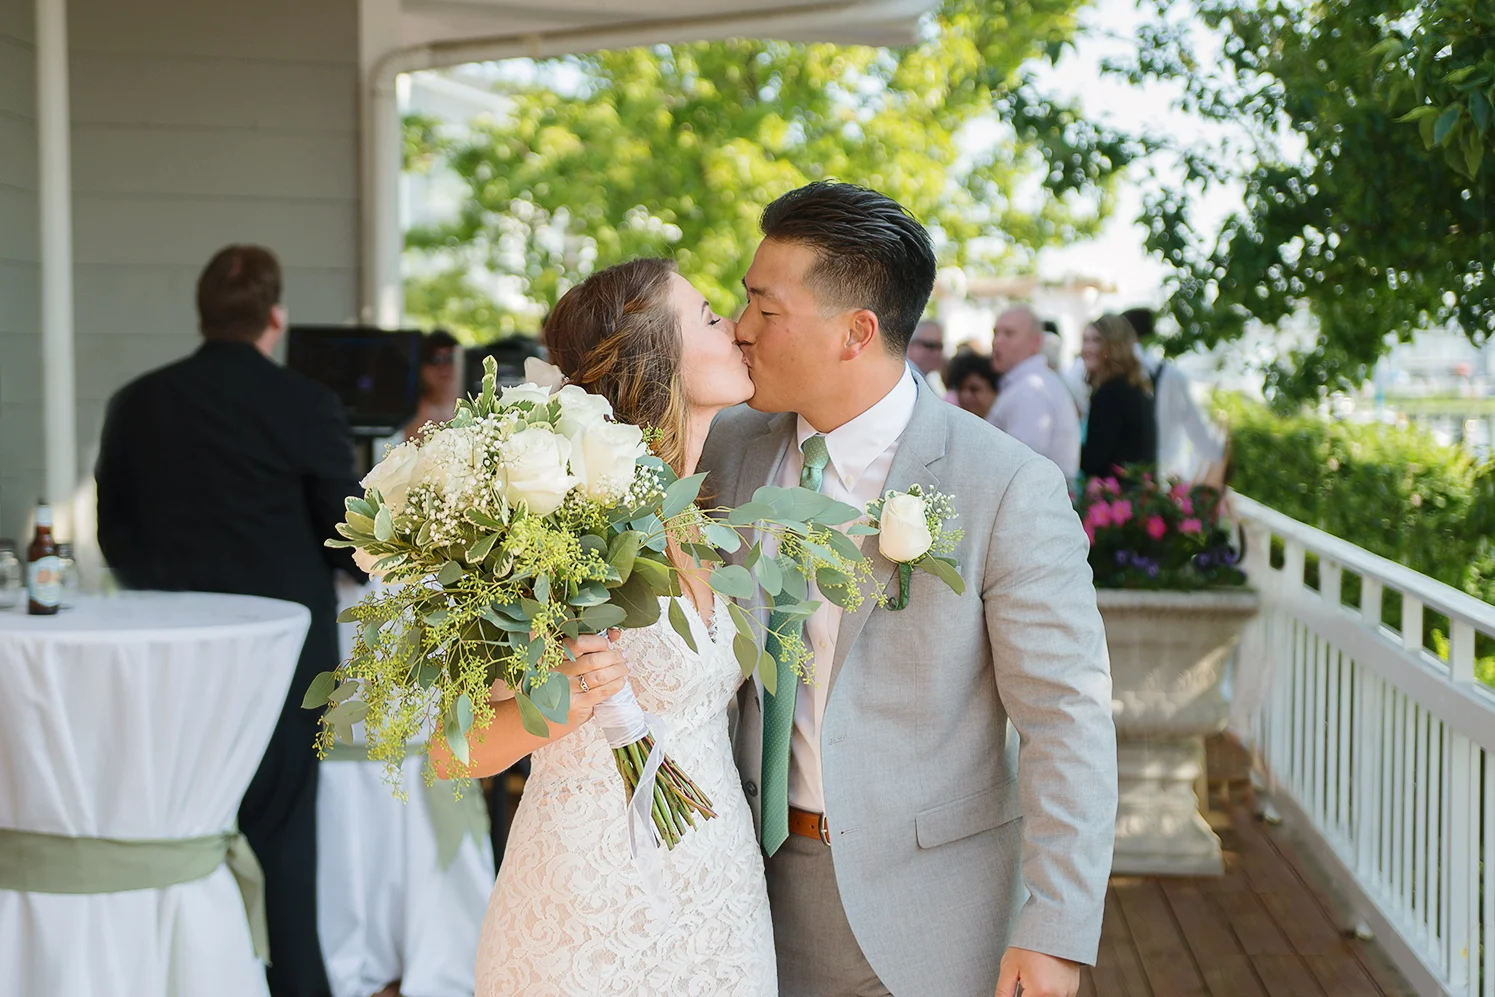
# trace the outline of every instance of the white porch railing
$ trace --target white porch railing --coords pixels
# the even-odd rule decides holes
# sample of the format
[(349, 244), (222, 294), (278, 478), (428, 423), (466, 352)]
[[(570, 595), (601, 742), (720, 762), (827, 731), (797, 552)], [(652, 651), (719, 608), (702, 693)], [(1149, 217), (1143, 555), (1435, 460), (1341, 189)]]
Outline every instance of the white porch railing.
[[(1231, 502), (1247, 536), (1246, 569), (1263, 596), (1263, 610), (1240, 645), (1234, 725), (1247, 740), (1276, 803), (1299, 829), (1419, 994), (1495, 997), (1495, 691), (1478, 683), (1474, 673), (1476, 632), (1495, 636), (1495, 607), (1235, 494)], [(1449, 619), (1447, 659), (1424, 648), (1424, 609)], [(1401, 629), (1382, 626), (1382, 599), (1385, 592), (1401, 594)], [(1360, 610), (1343, 604), (1344, 581), (1353, 574), (1361, 579)], [(1310, 554), (1317, 558), (1317, 589), (1304, 580)], [(1272, 538), (1281, 541), (1280, 567), (1271, 567)]]

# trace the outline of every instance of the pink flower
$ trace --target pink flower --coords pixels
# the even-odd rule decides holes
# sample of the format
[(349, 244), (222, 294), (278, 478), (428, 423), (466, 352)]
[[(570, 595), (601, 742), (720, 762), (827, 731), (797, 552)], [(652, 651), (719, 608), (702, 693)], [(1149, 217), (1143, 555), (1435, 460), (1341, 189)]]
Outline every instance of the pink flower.
[(1131, 519), (1133, 514), (1132, 502), (1125, 500), (1115, 500), (1109, 508), (1113, 525), (1122, 526)]
[(1097, 478), (1090, 478), (1086, 483), (1086, 496), (1093, 498), (1097, 496), (1101, 493), (1103, 484), (1101, 479)]
[(1109, 504), (1102, 502), (1090, 505), (1085, 522), (1090, 526), (1099, 528), (1111, 525), (1111, 508)]
[(1120, 487), (1118, 479), (1114, 477), (1108, 477), (1103, 480), (1104, 487), (1112, 494), (1120, 494)]
[(1187, 516), (1193, 516), (1194, 510), (1192, 499), (1187, 496), (1183, 496), (1178, 501), (1178, 505), (1182, 513)]
[(1198, 534), (1202, 532), (1202, 524), (1200, 520), (1196, 518), (1189, 518), (1184, 520), (1180, 525), (1180, 531), (1185, 534)]
[(1166, 523), (1162, 517), (1154, 515), (1147, 520), (1146, 526), (1146, 530), (1149, 536), (1154, 540), (1161, 540), (1167, 531), (1167, 527)]
[(1084, 530), (1090, 543), (1093, 545), (1095, 540), (1095, 529), (1088, 521), (1082, 525)]

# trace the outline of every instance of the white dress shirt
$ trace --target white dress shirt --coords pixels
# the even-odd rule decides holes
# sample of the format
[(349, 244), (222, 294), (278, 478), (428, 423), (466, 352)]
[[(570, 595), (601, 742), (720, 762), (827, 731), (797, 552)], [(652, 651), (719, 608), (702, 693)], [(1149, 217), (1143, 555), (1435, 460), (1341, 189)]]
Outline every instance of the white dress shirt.
[[(911, 370), (906, 368), (902, 378), (886, 396), (859, 416), (825, 436), (829, 458), (820, 490), (827, 496), (862, 509), (881, 494), (901, 436), (913, 417), (918, 390)], [(805, 624), (805, 641), (814, 658), (814, 684), (797, 690), (787, 798), (791, 806), (817, 813), (825, 812), (820, 735), (828, 694), (828, 682), (843, 610), (824, 599), (820, 607)], [(802, 444), (817, 431), (800, 416), (797, 427), (796, 445), (783, 459), (775, 483), (788, 488), (799, 484), (803, 463)]]
[(1058, 465), (1066, 479), (1074, 479), (1079, 473), (1080, 435), (1078, 414), (1073, 397), (1063, 381), (1048, 366), (1042, 353), (1023, 360), (1003, 377), (997, 400), (986, 416), (987, 421)]

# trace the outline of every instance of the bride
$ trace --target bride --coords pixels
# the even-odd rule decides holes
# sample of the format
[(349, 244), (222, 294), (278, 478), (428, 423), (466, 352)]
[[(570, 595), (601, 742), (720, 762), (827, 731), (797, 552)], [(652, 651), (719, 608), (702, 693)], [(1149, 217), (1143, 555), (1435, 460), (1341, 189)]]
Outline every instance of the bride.
[[(497, 702), (493, 723), (470, 749), (473, 775), (494, 775), (532, 752), (533, 764), (484, 923), (477, 956), (476, 997), (586, 997), (604, 995), (773, 997), (777, 992), (774, 946), (762, 860), (728, 738), (727, 707), (743, 677), (731, 650), (733, 627), (701, 571), (671, 543), (670, 556), (679, 573), (697, 649), (693, 652), (665, 621), (616, 637), (584, 637), (571, 645), (577, 658), (563, 667), (571, 681), (571, 710), (566, 727), (553, 725), (546, 740), (525, 733), (514, 701)], [(682, 477), (694, 474), (711, 421), (720, 410), (748, 400), (754, 390), (730, 320), (714, 314), (701, 294), (666, 261), (645, 258), (601, 271), (564, 295), (544, 325), (550, 357), (572, 383), (608, 398), (619, 421), (658, 429), (653, 450)], [(624, 790), (607, 741), (591, 718), (593, 707), (622, 688), (630, 681), (643, 708), (662, 723), (670, 756), (710, 797), (718, 816), (687, 833), (674, 850), (658, 850), (672, 915), (662, 922), (654, 913), (629, 850)]]

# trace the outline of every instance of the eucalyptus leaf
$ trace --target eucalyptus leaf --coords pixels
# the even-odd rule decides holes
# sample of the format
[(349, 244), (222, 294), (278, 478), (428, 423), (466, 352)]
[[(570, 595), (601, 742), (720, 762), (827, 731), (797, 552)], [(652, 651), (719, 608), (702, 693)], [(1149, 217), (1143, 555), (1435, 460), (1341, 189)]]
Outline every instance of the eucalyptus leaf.
[(643, 534), (645, 538), (643, 546), (661, 553), (665, 550), (667, 539), (664, 529), (664, 525), (658, 516), (651, 514), (634, 521), (632, 525), (633, 529)]
[(444, 586), (454, 585), (464, 577), (465, 571), (460, 563), (450, 560), (444, 563), (437, 573), (437, 580)]
[(606, 586), (597, 581), (588, 581), (578, 586), (577, 592), (567, 600), (568, 604), (575, 607), (587, 607), (601, 605), (609, 600), (610, 594)]
[(704, 527), (703, 532), (706, 540), (716, 547), (729, 553), (736, 553), (741, 547), (741, 538), (735, 529), (715, 523), (709, 523)]
[(775, 597), (779, 595), (783, 589), (783, 574), (776, 559), (768, 557), (760, 557), (753, 569), (759, 583), (769, 595)]
[(745, 526), (766, 519), (772, 519), (776, 513), (774, 508), (770, 503), (755, 501), (751, 501), (734, 509), (727, 514), (726, 521), (730, 526)]
[(832, 526), (843, 524), (856, 519), (862, 515), (862, 510), (843, 502), (831, 500), (825, 508), (809, 518), (820, 524)]
[(535, 618), (543, 612), (544, 606), (539, 602), (533, 599), (522, 597), (520, 600), (520, 606), (523, 612), (531, 619)]
[[(603, 632), (613, 627), (623, 625), (628, 618), (630, 612), (624, 607), (610, 602), (605, 604), (589, 607), (583, 610), (579, 618), (586, 627), (593, 632)], [(657, 607), (655, 616), (657, 620)]]
[(827, 600), (845, 611), (851, 611), (852, 588), (842, 585), (821, 585), (820, 590)]
[[(770, 683), (774, 686), (776, 696), (777, 674), (777, 660), (765, 649), (760, 649), (757, 665), (758, 674), (764, 683), (765, 691), (769, 688)], [(763, 678), (763, 676), (770, 676), (770, 678)]]
[(752, 598), (755, 586), (752, 577), (748, 571), (739, 565), (728, 565), (713, 571), (707, 581), (713, 590), (730, 598), (747, 599)]
[(380, 646), (381, 642), (381, 631), (382, 622), (378, 620), (369, 620), (362, 625), (361, 630), (364, 643), (371, 648), (376, 648)]
[(534, 587), (534, 597), (536, 601), (543, 605), (550, 601), (551, 587), (551, 583), (549, 575), (545, 573), (541, 573), (536, 579)]
[(707, 475), (703, 472), (679, 480), (669, 486), (665, 493), (660, 514), (661, 518), (668, 520), (685, 511), (698, 497)]
[(437, 627), (443, 624), (449, 616), (449, 612), (446, 608), (441, 608), (424, 615), (422, 618), (426, 624), (433, 627)]
[(547, 719), (558, 724), (563, 724), (568, 720), (569, 706), (569, 681), (563, 673), (551, 672), (545, 681), (530, 691), (530, 697)]
[(683, 542), (680, 546), (683, 551), (690, 554), (698, 564), (705, 563), (721, 563), (725, 560), (715, 547), (709, 545), (690, 542)]
[(301, 704), (303, 709), (318, 709), (328, 705), (330, 695), (337, 685), (334, 673), (330, 671), (325, 671), (316, 675), (306, 690)]
[(836, 530), (830, 530), (825, 535), (826, 541), (832, 549), (846, 560), (853, 563), (863, 560), (863, 555), (856, 543), (847, 536)]
[(546, 648), (546, 641), (540, 637), (536, 637), (527, 641), (525, 646), (526, 664), (528, 668), (533, 669), (538, 667)]
[(656, 593), (667, 593), (672, 587), (671, 581), (673, 573), (672, 569), (650, 557), (639, 557), (634, 562), (632, 575), (626, 585), (639, 580)]
[(381, 507), (374, 520), (374, 536), (383, 543), (392, 540), (394, 533), (393, 519), (388, 507)]
[(627, 581), (631, 574), (645, 535), (634, 530), (628, 530), (615, 537), (608, 548), (606, 559), (619, 574), (619, 585)]
[(734, 654), (741, 669), (744, 677), (750, 676), (757, 663), (759, 655), (759, 649), (756, 642), (740, 634), (734, 635), (733, 644)]
[(793, 560), (785, 555), (781, 555), (777, 560), (781, 572), (782, 582), (781, 592), (800, 602), (805, 601), (808, 597), (808, 582)]
[(625, 616), (622, 625), (627, 628), (635, 629), (649, 626), (658, 620), (660, 613), (659, 596), (656, 589), (647, 583), (645, 574), (640, 572), (637, 568), (628, 582), (613, 591), (613, 600), (611, 604), (624, 610)]
[(844, 532), (849, 536), (864, 536), (877, 535), (879, 532), (878, 528), (867, 524), (856, 524), (845, 528)]
[(931, 555), (914, 562), (914, 566), (931, 574), (945, 582), (957, 595), (963, 594), (965, 590), (965, 583), (955, 562), (947, 558)]
[(473, 704), (466, 693), (459, 695), (454, 705), (459, 729), (464, 735), (471, 729), (474, 717)]
[(521, 692), (516, 692), (515, 699), (519, 709), (523, 728), (533, 736), (544, 738), (549, 736), (549, 727), (543, 714), (528, 696)]
[(359, 606), (351, 606), (339, 612), (336, 619), (337, 623), (344, 624), (357, 622), (358, 618), (357, 613)]
[(693, 653), (698, 653), (698, 648), (688, 622), (678, 599), (672, 598), (669, 603), (668, 618), (672, 627)]
[(727, 607), (730, 615), (738, 634), (750, 640), (755, 640), (755, 635), (752, 619), (747, 612), (734, 602), (728, 602)]
[(757, 563), (762, 556), (762, 551), (761, 544), (756, 543), (752, 545), (743, 561), (743, 566), (749, 570), (754, 570)]
[(592, 533), (587, 533), (580, 536), (579, 543), (583, 552), (594, 552), (605, 560), (607, 559), (608, 544), (602, 537)]

